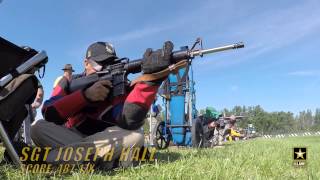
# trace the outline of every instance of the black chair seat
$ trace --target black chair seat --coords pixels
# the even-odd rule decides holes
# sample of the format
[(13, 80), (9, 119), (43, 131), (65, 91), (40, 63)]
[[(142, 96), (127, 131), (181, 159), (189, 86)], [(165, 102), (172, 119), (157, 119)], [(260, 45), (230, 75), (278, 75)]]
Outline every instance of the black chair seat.
[(10, 73), (15, 70), (15, 68), (22, 64), (26, 61), (32, 57), (36, 54), (36, 52), (30, 51), (28, 51), (4, 39), (0, 37), (0, 79), (4, 76)]

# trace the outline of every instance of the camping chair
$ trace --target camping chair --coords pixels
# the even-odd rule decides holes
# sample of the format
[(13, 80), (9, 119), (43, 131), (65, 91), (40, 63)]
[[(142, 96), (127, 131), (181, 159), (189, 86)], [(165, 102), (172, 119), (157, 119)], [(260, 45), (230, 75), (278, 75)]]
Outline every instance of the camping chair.
[[(42, 67), (44, 67), (48, 59), (45, 51), (38, 52), (34, 50), (28, 51), (0, 37), (0, 138), (11, 159), (16, 166), (21, 167), (21, 162), (17, 153), (13, 145), (14, 138), (21, 126), (25, 118), (30, 114), (31, 104), (35, 98), (38, 87), (38, 81), (34, 73)], [(30, 124), (25, 123), (25, 126), (30, 129)], [(34, 118), (31, 114), (30, 118)]]

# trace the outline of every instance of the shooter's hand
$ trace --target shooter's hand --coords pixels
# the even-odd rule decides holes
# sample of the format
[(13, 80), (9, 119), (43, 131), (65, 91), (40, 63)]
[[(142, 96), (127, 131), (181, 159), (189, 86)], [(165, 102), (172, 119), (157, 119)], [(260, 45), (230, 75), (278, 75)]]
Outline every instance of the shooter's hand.
[(36, 109), (40, 107), (41, 105), (42, 104), (36, 101), (34, 101), (31, 105), (32, 109)]
[(215, 128), (217, 126), (215, 122), (214, 121), (208, 124), (209, 129), (210, 128)]
[(93, 85), (86, 89), (84, 93), (85, 97), (91, 101), (95, 102), (96, 101), (104, 101), (107, 97), (110, 91), (111, 86), (112, 88), (112, 84), (111, 82), (107, 80), (102, 80), (104, 81), (99, 81), (93, 84)]
[(170, 65), (170, 61), (173, 48), (173, 43), (170, 41), (166, 41), (164, 44), (162, 49), (157, 49), (159, 50), (154, 51), (150, 48), (148, 48), (145, 52), (143, 57), (142, 70), (144, 74), (149, 74), (153, 73), (158, 72), (166, 68)]

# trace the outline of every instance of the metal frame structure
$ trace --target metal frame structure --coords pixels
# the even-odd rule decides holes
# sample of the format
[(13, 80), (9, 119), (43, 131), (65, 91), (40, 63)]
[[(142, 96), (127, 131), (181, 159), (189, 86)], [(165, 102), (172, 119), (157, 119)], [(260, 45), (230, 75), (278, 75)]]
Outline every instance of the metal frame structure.
[[(155, 142), (154, 143), (158, 149), (164, 149), (168, 147), (171, 140), (174, 145), (183, 146), (192, 146), (192, 134), (191, 130), (193, 121), (197, 116), (195, 87), (195, 83), (193, 79), (192, 61), (195, 56), (199, 56), (202, 57), (203, 55), (218, 52), (232, 49), (243, 48), (245, 44), (241, 43), (233, 44), (214, 48), (206, 49), (202, 48), (202, 41), (199, 37), (189, 51), (187, 47), (182, 47), (181, 51), (187, 50), (189, 53), (189, 62), (187, 67), (179, 69), (177, 73), (172, 73), (168, 76), (167, 81), (165, 84), (167, 90), (167, 95), (162, 96), (164, 104), (165, 109), (164, 114), (164, 121), (158, 123), (155, 130), (154, 129), (155, 133), (153, 133), (156, 137), (154, 138)], [(196, 45), (200, 45), (201, 47), (200, 49), (194, 50)], [(185, 74), (185, 78), (178, 78), (184, 76)]]
[[(10, 81), (14, 79), (17, 75), (26, 73), (33, 68), (39, 65), (39, 64), (46, 63), (47, 59), (48, 59), (47, 55), (45, 51), (41, 51), (41, 52), (32, 57), (19, 66), (15, 69), (15, 74), (10, 73), (0, 79), (0, 88), (5, 87)], [(8, 121), (10, 120), (3, 119), (0, 116), (0, 139), (2, 140), (3, 144), (7, 151), (14, 164), (18, 167), (22, 167), (22, 164), (16, 151), (3, 125), (2, 121)], [(27, 117), (28, 121), (24, 121), (24, 134), (25, 142), (29, 142), (31, 138), (30, 137), (30, 123), (34, 120), (34, 116), (33, 116), (30, 104), (26, 104), (29, 116)]]

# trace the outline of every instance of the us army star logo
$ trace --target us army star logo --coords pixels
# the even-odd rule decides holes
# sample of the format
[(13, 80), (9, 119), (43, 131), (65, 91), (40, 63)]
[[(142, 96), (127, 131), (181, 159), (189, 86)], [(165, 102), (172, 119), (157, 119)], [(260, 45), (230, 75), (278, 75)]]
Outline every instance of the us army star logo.
[(300, 152), (295, 152), (296, 155), (297, 153), (297, 159), (302, 158), (300, 159), (304, 159), (304, 156), (305, 152), (302, 152), (300, 148), (299, 151)]
[(306, 150), (307, 152), (306, 148), (294, 148), (294, 160), (306, 160), (307, 156), (307, 153)]

